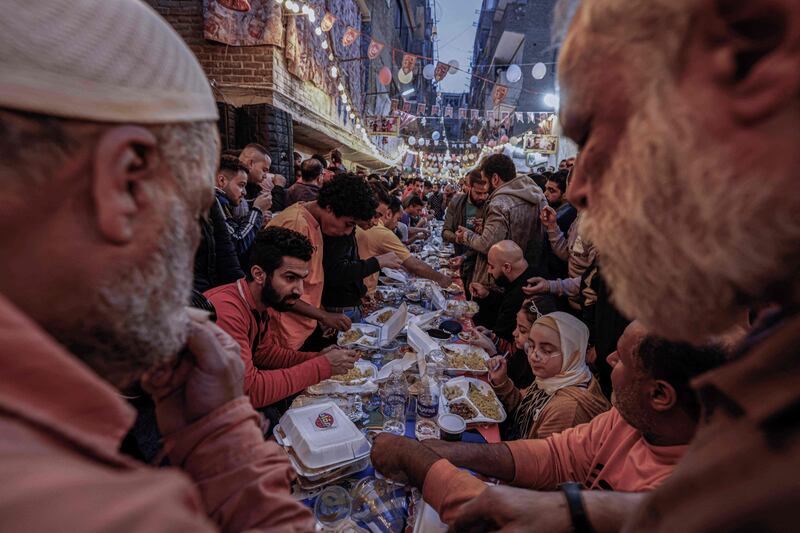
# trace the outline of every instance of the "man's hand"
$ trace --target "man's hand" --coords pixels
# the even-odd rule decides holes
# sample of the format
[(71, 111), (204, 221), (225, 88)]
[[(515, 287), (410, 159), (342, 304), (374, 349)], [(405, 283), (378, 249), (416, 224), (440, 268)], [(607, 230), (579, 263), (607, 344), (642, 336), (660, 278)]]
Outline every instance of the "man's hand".
[(530, 296), (545, 294), (549, 293), (549, 285), (548, 281), (543, 278), (539, 277), (532, 277), (527, 280), (527, 285), (523, 286), (522, 290), (525, 295)]
[(463, 227), (464, 226), (459, 226), (457, 230), (456, 229), (455, 238), (456, 242), (460, 244), (465, 244), (467, 228)]
[(450, 268), (454, 269), (458, 269), (459, 268), (463, 265), (465, 257), (463, 256), (457, 256), (451, 259), (450, 258), (449, 264)]
[(434, 281), (442, 288), (446, 288), (450, 286), (452, 282), (450, 277), (446, 275), (439, 273), (437, 273), (437, 277)]
[(322, 319), (318, 320), (323, 329), (334, 329), (340, 331), (346, 331), (350, 329), (352, 324), (351, 320), (346, 315), (337, 313), (324, 312)]
[(421, 489), (427, 472), (434, 463), (441, 458), (439, 454), (415, 440), (401, 436), (392, 435), (387, 433), (380, 433), (374, 441), (371, 453), (371, 459), (373, 467), (384, 476), (399, 483), (408, 483)]
[(553, 208), (549, 206), (545, 206), (542, 210), (540, 214), (540, 219), (542, 223), (548, 230), (552, 230), (556, 227), (557, 223), (557, 213)]
[(505, 486), (494, 486), (486, 489), (478, 496), (462, 507), (452, 527), (452, 531), (467, 532), (499, 531), (508, 533), (526, 531), (543, 531), (555, 533), (572, 531), (572, 524), (565, 496), (560, 492), (541, 492)]
[(142, 378), (142, 388), (151, 395), (156, 405), (156, 418), (162, 435), (169, 435), (182, 429), (219, 407), (243, 394), (243, 382), (244, 366), (240, 354), (240, 346), (225, 332), (207, 318), (195, 313), (192, 318), (187, 346), (177, 366), (169, 365), (149, 371)]
[(377, 260), (381, 269), (385, 268), (400, 269), (402, 266), (402, 262), (395, 252), (388, 252), (388, 253), (377, 256), (376, 257)]
[(355, 362), (359, 357), (357, 353), (353, 350), (336, 349), (323, 353), (323, 356), (327, 358), (331, 366), (332, 375), (340, 375), (345, 373), (354, 367)]
[(490, 291), (487, 287), (480, 283), (472, 282), (469, 287), (470, 293), (474, 296), (482, 299), (488, 296)]
[(271, 209), (272, 205), (272, 200), (271, 193), (263, 193), (256, 197), (252, 205), (265, 213)]
[(482, 233), (484, 223), (484, 219), (482, 218), (477, 218), (477, 216), (474, 220), (473, 227), (473, 231), (478, 234)]

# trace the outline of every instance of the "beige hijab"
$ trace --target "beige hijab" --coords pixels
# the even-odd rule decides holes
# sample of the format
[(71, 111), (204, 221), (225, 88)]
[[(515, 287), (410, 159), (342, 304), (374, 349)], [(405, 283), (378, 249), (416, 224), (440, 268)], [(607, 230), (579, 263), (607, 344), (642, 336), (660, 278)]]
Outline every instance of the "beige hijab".
[(531, 424), (536, 422), (541, 412), (555, 393), (560, 389), (571, 386), (584, 386), (592, 379), (592, 375), (586, 363), (586, 353), (588, 345), (589, 331), (585, 324), (568, 313), (560, 312), (555, 312), (544, 316), (535, 321), (533, 325), (538, 325), (548, 327), (557, 331), (560, 339), (560, 350), (563, 357), (561, 373), (549, 378), (536, 378), (534, 384), (528, 389), (517, 410), (515, 419), (520, 430), (520, 437), (524, 438), (528, 435)]

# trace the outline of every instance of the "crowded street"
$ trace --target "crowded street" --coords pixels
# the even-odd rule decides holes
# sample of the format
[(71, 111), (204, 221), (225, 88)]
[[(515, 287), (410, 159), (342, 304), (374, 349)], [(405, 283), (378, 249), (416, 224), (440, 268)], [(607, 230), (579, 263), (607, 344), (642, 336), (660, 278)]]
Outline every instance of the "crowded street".
[(0, 29), (0, 428), (0, 532), (326, 532), (349, 533), (540, 532), (795, 532), (800, 464), (800, 190), (796, 182), (800, 113), (800, 2), (786, 0), (4, 0)]

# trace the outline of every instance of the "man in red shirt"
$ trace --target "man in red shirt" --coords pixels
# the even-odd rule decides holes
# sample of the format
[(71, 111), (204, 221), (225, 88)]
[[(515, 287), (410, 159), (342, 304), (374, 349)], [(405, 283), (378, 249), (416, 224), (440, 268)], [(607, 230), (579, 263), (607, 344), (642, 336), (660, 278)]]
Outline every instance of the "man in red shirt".
[(313, 248), (308, 239), (295, 231), (280, 227), (269, 227), (258, 234), (251, 252), (251, 267), (244, 279), (206, 291), (205, 295), (215, 307), (218, 319), (216, 323), (239, 343), (245, 367), (244, 388), (255, 408), (267, 407), (331, 376), (345, 373), (354, 366), (356, 355), (353, 351), (334, 348), (321, 352), (300, 352), (275, 344), (266, 333), (269, 321), (269, 310), (282, 311), (291, 308), (303, 294), (303, 280), (307, 277)]
[[(496, 478), (519, 487), (552, 491), (562, 483), (574, 480), (587, 489), (634, 493), (652, 490), (667, 478), (686, 450), (695, 430), (699, 417), (699, 402), (689, 386), (690, 379), (722, 364), (724, 357), (720, 350), (713, 348), (696, 348), (684, 343), (674, 343), (652, 336), (637, 322), (626, 329), (609, 361), (613, 365), (612, 380), (615, 390), (612, 400), (614, 408), (589, 422), (543, 439), (520, 440), (496, 444), (457, 444), (440, 441), (426, 441), (424, 445), (410, 439), (385, 435), (378, 436), (372, 451), (372, 461), (376, 469), (388, 476), (406, 478), (423, 489), (423, 496), (440, 514), (444, 521), (452, 525), (461, 507), (486, 489), (486, 483), (455, 467), (466, 467), (486, 476)], [(637, 495), (614, 506), (615, 513), (602, 523), (618, 527), (639, 500)], [(563, 504), (563, 496), (555, 492), (557, 503), (550, 508), (543, 503), (543, 512), (556, 513), (559, 505)], [(542, 502), (547, 502), (551, 494), (541, 493)]]

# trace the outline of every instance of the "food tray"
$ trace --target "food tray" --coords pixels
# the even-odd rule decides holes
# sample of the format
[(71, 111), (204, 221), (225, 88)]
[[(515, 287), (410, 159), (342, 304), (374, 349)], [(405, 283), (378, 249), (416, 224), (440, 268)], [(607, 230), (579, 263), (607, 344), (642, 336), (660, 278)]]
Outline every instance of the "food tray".
[[(333, 376), (325, 381), (330, 381), (344, 387), (357, 387), (366, 383), (369, 381), (373, 381), (377, 378), (378, 372), (378, 367), (369, 361), (359, 360), (355, 362), (354, 369), (346, 374), (337, 376)], [(347, 379), (348, 375), (353, 375), (356, 369), (367, 376), (353, 379)]]
[(476, 374), (484, 374), (488, 373), (488, 366), (485, 368), (480, 370), (463, 367), (451, 367), (449, 362), (453, 352), (462, 354), (471, 353), (477, 354), (486, 362), (491, 358), (484, 349), (478, 346), (466, 344), (444, 344), (441, 348), (447, 358), (445, 369), (450, 372), (458, 372)]
[[(322, 468), (314, 469), (306, 467), (295, 454), (294, 450), (288, 446), (283, 446), (295, 471), (307, 483), (301, 483), (301, 485), (309, 485), (309, 482), (329, 481), (334, 477), (338, 477), (344, 471), (353, 471), (358, 472), (369, 466), (369, 454), (337, 464), (332, 465)], [(286, 437), (279, 425), (273, 429), (273, 435), (275, 436), (278, 443), (283, 443)]]
[[(357, 323), (352, 325), (351, 329), (346, 332), (339, 332), (337, 339), (337, 345), (345, 347), (359, 347), (367, 349), (377, 349), (379, 344), (380, 327), (368, 324)], [(357, 336), (352, 332), (359, 332)]]
[(399, 309), (392, 307), (384, 307), (366, 316), (364, 322), (375, 326), (382, 327)]
[[(463, 417), (467, 423), (498, 423), (502, 422), (506, 419), (507, 415), (502, 404), (489, 384), (478, 379), (461, 376), (447, 381), (443, 384), (440, 396), (440, 412), (453, 413)], [(498, 409), (500, 417), (496, 418), (491, 418), (484, 413), (482, 413), (474, 401), (469, 397), (470, 385), (478, 388), (480, 393), (487, 395), (495, 404)], [(450, 408), (455, 404), (465, 404), (469, 406), (477, 416), (469, 418), (457, 410)], [(446, 392), (448, 388), (453, 389), (457, 389), (461, 392), (461, 396), (455, 396), (450, 399), (446, 398)]]
[(280, 422), (273, 432), (281, 445), (291, 448), (296, 457), (304, 466), (306, 470), (319, 470), (363, 457), (370, 452), (370, 443), (341, 409), (332, 402), (327, 402), (289, 410), (281, 417)]

